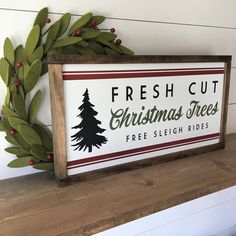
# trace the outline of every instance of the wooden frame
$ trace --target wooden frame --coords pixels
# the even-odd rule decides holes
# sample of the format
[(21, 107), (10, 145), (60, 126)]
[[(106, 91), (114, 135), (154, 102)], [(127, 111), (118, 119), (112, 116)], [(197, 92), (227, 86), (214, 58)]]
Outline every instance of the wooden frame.
[[(59, 185), (65, 185), (74, 182), (88, 180), (101, 177), (112, 174), (143, 167), (159, 163), (202, 153), (215, 150), (220, 148), (224, 148), (225, 144), (226, 123), (227, 117), (227, 109), (229, 89), (231, 64), (231, 56), (126, 56), (118, 57), (100, 56), (92, 57), (72, 55), (55, 55), (48, 58), (49, 68), (49, 76), (51, 105), (53, 130), (55, 175)], [(223, 84), (221, 116), (219, 142), (215, 144), (205, 146), (193, 149), (172, 153), (128, 163), (118, 165), (102, 169), (91, 171), (84, 173), (68, 176), (67, 167), (66, 132), (64, 94), (62, 67), (63, 64), (122, 64), (157, 63), (199, 63), (201, 62), (224, 62), (224, 80)]]

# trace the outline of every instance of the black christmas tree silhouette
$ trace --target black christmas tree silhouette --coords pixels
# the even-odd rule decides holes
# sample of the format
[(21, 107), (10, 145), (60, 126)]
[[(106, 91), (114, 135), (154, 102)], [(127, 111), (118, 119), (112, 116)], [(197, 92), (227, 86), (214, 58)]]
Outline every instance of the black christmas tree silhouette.
[(79, 125), (71, 128), (74, 129), (80, 129), (79, 131), (72, 136), (71, 135), (72, 141), (76, 143), (71, 146), (77, 147), (73, 150), (77, 150), (77, 149), (85, 151), (88, 147), (88, 152), (92, 152), (93, 145), (94, 146), (98, 148), (99, 148), (104, 144), (107, 142), (107, 138), (105, 136), (99, 135), (105, 131), (106, 130), (101, 128), (98, 126), (102, 123), (94, 117), (99, 113), (93, 109), (94, 105), (90, 103), (89, 98), (88, 89), (86, 89), (85, 93), (82, 95), (84, 96), (83, 100), (83, 104), (77, 109), (81, 111), (80, 114), (76, 117), (80, 117), (82, 120)]

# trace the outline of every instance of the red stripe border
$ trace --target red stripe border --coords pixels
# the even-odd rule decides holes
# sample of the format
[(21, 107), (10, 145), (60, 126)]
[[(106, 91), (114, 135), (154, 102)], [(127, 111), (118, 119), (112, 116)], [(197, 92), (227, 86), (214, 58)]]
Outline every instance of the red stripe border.
[(140, 72), (135, 72), (129, 73), (125, 72), (117, 73), (111, 73), (91, 74), (64, 74), (63, 76), (63, 80), (81, 80), (102, 79), (113, 79), (136, 78), (136, 79), (146, 77), (154, 77), (175, 76), (180, 76), (199, 75), (220, 74), (224, 74), (224, 69), (217, 69), (215, 70), (198, 70), (178, 71), (170, 71)]
[(199, 68), (181, 68), (163, 69), (146, 69), (128, 70), (102, 70), (80, 71), (63, 71), (63, 74), (71, 74), (90, 73), (108, 73), (131, 72), (150, 72), (167, 71), (180, 71), (197, 70), (219, 70), (219, 69), (223, 70), (225, 68), (223, 67), (203, 67)]
[(124, 158), (136, 155), (141, 154), (163, 150), (169, 148), (179, 147), (182, 146), (201, 142), (206, 141), (217, 139), (219, 138), (219, 133), (214, 133), (212, 134), (211, 134), (200, 136), (185, 139), (158, 144), (148, 146), (144, 147), (138, 148), (122, 151), (91, 157), (67, 162), (67, 169), (70, 169), (89, 165), (96, 164), (103, 162), (115, 160)]

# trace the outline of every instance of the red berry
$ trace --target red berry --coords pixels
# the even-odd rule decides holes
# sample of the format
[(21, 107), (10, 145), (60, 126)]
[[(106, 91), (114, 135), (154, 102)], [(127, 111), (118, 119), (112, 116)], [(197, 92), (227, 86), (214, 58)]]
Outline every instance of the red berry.
[(110, 31), (110, 32), (114, 33), (115, 32), (115, 28), (111, 28)]
[(29, 160), (28, 163), (28, 164), (32, 166), (33, 164), (34, 166), (34, 161), (33, 160)]
[(78, 29), (75, 31), (75, 36), (79, 37), (81, 35), (81, 31), (82, 30)]
[(17, 68), (18, 68), (22, 67), (22, 63), (23, 62), (17, 61), (15, 65)]
[(19, 87), (21, 83), (21, 81), (17, 79), (14, 81), (14, 85), (17, 87)]
[(15, 135), (17, 133), (16, 130), (12, 129), (7, 132), (11, 135)]
[(47, 159), (50, 161), (54, 160), (53, 159), (53, 155), (54, 154), (50, 153), (47, 155)]
[(119, 45), (123, 42), (122, 41), (121, 39), (117, 39), (115, 43), (117, 44), (115, 45)]
[(92, 26), (95, 27), (97, 26), (97, 24), (96, 20), (92, 20), (91, 23)]
[(51, 21), (51, 20), (48, 16), (46, 19), (46, 23), (50, 23)]

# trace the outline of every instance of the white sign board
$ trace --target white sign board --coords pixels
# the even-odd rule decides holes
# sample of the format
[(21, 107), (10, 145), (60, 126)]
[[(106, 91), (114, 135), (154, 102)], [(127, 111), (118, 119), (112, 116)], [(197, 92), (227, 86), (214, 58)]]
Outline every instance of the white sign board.
[(224, 100), (225, 62), (197, 62), (195, 63), (141, 63), (109, 64), (63, 64), (62, 69), (65, 109), (65, 127), (67, 166), (67, 175), (71, 176), (83, 173), (147, 159), (154, 158), (172, 153), (208, 146), (220, 143), (221, 135)]

